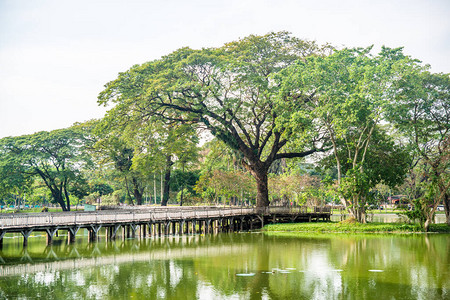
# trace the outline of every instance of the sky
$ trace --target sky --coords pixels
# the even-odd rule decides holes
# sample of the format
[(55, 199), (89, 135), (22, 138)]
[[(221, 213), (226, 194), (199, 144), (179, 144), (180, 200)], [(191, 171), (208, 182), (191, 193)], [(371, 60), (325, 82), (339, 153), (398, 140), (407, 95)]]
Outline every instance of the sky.
[(157, 1), (115, 0), (102, 1), (90, 0), (0, 0), (0, 137), (22, 135), (68, 127), (74, 123), (102, 117), (108, 108), (97, 106), (97, 97), (106, 83), (117, 78), (118, 73), (128, 70), (131, 66), (153, 60), (186, 46), (196, 49), (207, 47), (219, 47), (225, 43), (254, 34), (264, 34), (274, 31), (288, 31), (298, 38), (316, 41), (321, 44), (328, 42), (339, 47), (366, 47), (372, 45), (378, 50), (383, 45), (390, 47), (404, 47), (404, 53), (431, 65), (433, 72), (450, 73), (450, 0), (307, 0), (161, 0)]

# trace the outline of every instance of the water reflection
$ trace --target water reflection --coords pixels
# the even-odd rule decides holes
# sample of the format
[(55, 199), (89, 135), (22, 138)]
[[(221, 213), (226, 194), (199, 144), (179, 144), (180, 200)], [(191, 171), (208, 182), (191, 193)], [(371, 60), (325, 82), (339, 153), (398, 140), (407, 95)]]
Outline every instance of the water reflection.
[(379, 299), (384, 297), (391, 299), (444, 299), (450, 297), (450, 235), (376, 235), (354, 236), (350, 235), (290, 236), (278, 237), (257, 233), (188, 236), (138, 240), (133, 238), (124, 241), (89, 243), (80, 238), (76, 244), (56, 243), (52, 246), (43, 247), (38, 239), (30, 241), (28, 248), (17, 248), (17, 243), (6, 243), (0, 254), (0, 298), (97, 299), (334, 299)]

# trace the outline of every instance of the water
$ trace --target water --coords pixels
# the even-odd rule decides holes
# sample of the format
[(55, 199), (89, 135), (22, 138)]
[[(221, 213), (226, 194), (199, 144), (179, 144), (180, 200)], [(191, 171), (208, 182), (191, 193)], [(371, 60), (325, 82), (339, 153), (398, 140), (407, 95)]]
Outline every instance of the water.
[(333, 299), (450, 299), (450, 235), (439, 234), (397, 235), (323, 235), (277, 236), (260, 233), (238, 233), (236, 234), (203, 235), (142, 239), (129, 239), (124, 241), (88, 243), (83, 235), (78, 236), (75, 244), (67, 245), (65, 237), (56, 238), (54, 246), (45, 247), (45, 237), (30, 238), (28, 247), (23, 249), (20, 238), (5, 239), (0, 262), (0, 298), (11, 299)]

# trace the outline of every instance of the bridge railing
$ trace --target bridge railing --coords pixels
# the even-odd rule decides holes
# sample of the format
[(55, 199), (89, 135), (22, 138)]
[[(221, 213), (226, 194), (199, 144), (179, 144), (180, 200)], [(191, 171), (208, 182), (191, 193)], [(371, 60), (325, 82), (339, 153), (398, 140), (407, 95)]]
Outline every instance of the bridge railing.
[[(275, 207), (256, 208), (252, 207), (210, 207), (204, 208), (194, 207), (172, 208), (161, 208), (153, 209), (109, 211), (83, 212), (45, 213), (25, 214), (8, 214), (0, 215), (0, 229), (46, 226), (71, 226), (93, 224), (124, 223), (135, 222), (150, 222), (170, 220), (201, 219), (238, 216), (242, 216), (256, 214), (281, 214), (285, 213), (298, 214), (306, 214), (309, 210), (307, 206), (284, 207)], [(313, 213), (330, 213), (330, 207), (313, 207)]]

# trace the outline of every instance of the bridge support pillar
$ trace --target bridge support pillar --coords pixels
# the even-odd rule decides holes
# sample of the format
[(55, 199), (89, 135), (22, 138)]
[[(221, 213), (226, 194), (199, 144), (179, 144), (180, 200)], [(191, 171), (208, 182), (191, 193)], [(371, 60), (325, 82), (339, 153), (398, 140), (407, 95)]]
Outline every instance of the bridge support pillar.
[(129, 226), (131, 230), (131, 238), (136, 238), (136, 234), (137, 228), (140, 226), (137, 224), (130, 224)]
[(260, 219), (261, 223), (261, 228), (265, 227), (264, 226), (264, 216), (257, 215), (258, 219)]
[(5, 234), (5, 231), (0, 231), (0, 250), (3, 249), (3, 238)]
[(173, 222), (172, 223), (172, 235), (176, 235), (177, 229), (177, 222), (175, 221)]
[(212, 220), (209, 219), (205, 220), (205, 227), (204, 234), (208, 234), (210, 230), (211, 221)]
[(88, 240), (91, 241), (96, 241), (98, 237), (98, 233), (102, 225), (90, 225), (90, 228), (88, 228)]
[(158, 223), (157, 226), (157, 230), (159, 238), (162, 234), (162, 223)]
[(219, 232), (224, 232), (224, 219), (222, 218), (217, 222), (219, 222), (218, 224), (219, 228)]
[(186, 222), (183, 220), (180, 222), (180, 226), (179, 235), (182, 235), (186, 233), (185, 230), (186, 226)]
[(144, 238), (142, 239), (146, 238), (147, 232), (147, 227), (146, 225), (148, 224), (143, 223), (145, 224), (141, 224), (140, 227), (141, 234), (141, 238)]
[(53, 242), (53, 237), (56, 232), (58, 229), (58, 227), (54, 228), (47, 228), (45, 229), (46, 233), (46, 245), (51, 245)]
[(195, 234), (196, 232), (196, 222), (194, 219), (191, 223), (191, 228), (192, 232), (190, 233)]
[(33, 231), (33, 229), (24, 229), (26, 230), (22, 230), (21, 233), (22, 234), (24, 238), (23, 242), (23, 246), (26, 247), (28, 244), (28, 238)]
[(120, 225), (114, 225), (109, 227), (109, 239), (114, 240), (116, 239), (117, 233), (119, 229), (122, 226)]
[(164, 225), (164, 235), (168, 235), (169, 233), (169, 231), (171, 223), (170, 221), (166, 221), (166, 223)]
[(69, 244), (75, 242), (75, 239), (76, 235), (80, 228), (79, 226), (75, 226), (73, 227), (69, 227), (68, 230), (68, 242)]
[(124, 242), (126, 238), (127, 226), (127, 225), (123, 225), (122, 228), (122, 239)]
[(202, 227), (203, 224), (203, 221), (201, 220), (199, 220), (198, 223), (198, 233), (201, 234), (202, 234), (203, 230), (202, 232), (203, 229), (203, 225)]

